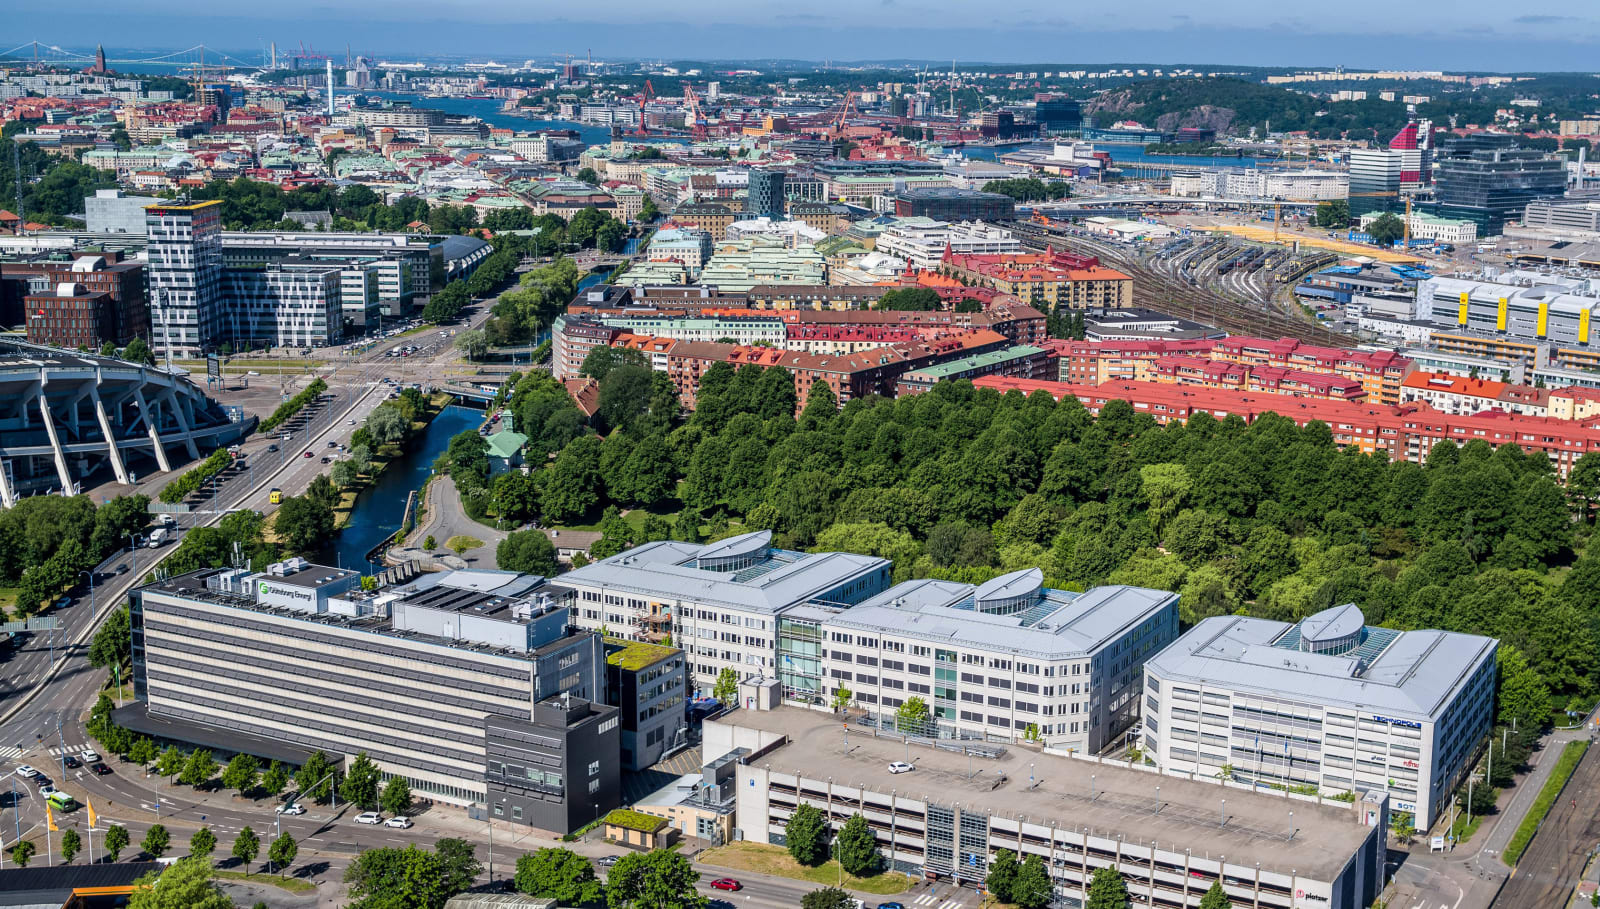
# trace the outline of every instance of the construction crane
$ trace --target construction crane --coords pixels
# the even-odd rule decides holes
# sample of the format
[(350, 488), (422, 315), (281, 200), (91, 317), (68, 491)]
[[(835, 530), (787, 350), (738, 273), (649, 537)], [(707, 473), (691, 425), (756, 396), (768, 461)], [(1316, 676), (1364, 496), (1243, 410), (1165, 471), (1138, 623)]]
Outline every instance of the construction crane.
[(688, 110), (686, 120), (694, 139), (705, 139), (707, 134), (707, 123), (705, 114), (700, 104), (698, 97), (693, 90), (691, 85), (685, 83), (683, 87)]
[(640, 92), (632, 98), (638, 102), (639, 116), (639, 125), (633, 134), (637, 136), (650, 136), (646, 121), (646, 105), (656, 97), (651, 81), (647, 78)]
[(856, 91), (848, 91), (845, 97), (839, 115), (834, 124), (833, 131), (835, 137), (841, 136), (848, 118), (855, 112), (854, 103), (858, 95)]

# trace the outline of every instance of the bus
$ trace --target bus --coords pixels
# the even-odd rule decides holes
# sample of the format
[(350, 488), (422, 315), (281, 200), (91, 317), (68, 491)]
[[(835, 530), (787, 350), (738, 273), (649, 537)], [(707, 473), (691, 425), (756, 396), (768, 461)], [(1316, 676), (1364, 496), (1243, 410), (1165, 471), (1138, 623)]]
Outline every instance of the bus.
[(50, 794), (47, 799), (51, 807), (58, 811), (63, 813), (72, 811), (76, 809), (77, 804), (73, 798), (64, 792), (58, 790)]
[(277, 488), (272, 488), (269, 493), (269, 503), (274, 505), (281, 504), (283, 497), (281, 489)]

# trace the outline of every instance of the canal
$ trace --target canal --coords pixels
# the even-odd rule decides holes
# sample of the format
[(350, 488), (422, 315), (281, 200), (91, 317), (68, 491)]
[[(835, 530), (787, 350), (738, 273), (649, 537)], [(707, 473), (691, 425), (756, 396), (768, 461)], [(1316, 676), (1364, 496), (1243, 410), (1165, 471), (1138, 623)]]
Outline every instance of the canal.
[(476, 429), (484, 418), (483, 411), (452, 405), (444, 409), (398, 459), (390, 463), (372, 487), (363, 492), (357, 502), (350, 522), (320, 557), (321, 562), (333, 561), (341, 567), (371, 571), (365, 560), (367, 553), (399, 528), (409, 493), (421, 487), (437, 457), (445, 451), (452, 436), (464, 430)]

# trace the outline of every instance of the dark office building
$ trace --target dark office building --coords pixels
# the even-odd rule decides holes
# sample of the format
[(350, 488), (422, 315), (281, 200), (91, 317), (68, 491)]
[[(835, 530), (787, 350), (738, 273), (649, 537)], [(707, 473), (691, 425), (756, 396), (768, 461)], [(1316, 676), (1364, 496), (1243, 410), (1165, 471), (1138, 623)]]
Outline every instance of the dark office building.
[(493, 816), (564, 834), (595, 820), (621, 804), (621, 766), (618, 760), (621, 736), (618, 709), (581, 698), (558, 696), (535, 703), (531, 721), (505, 716), (486, 716), (487, 799)]
[(1467, 155), (1440, 159), (1437, 170), (1435, 213), (1444, 218), (1475, 221), (1481, 238), (1501, 234), (1507, 220), (1520, 218), (1529, 201), (1563, 196), (1567, 183), (1565, 162), (1535, 150), (1495, 148), (1473, 150)]
[(782, 170), (752, 169), (749, 175), (748, 191), (745, 208), (745, 214), (751, 217), (767, 217), (779, 220), (784, 217), (785, 207), (785, 174)]
[(948, 222), (971, 221), (994, 221), (1009, 220), (1015, 217), (1015, 200), (1006, 195), (956, 188), (927, 188), (898, 191), (892, 194), (896, 217), (922, 216)]
[(1080, 130), (1082, 123), (1081, 102), (1068, 99), (1055, 99), (1037, 102), (1035, 118), (1040, 132), (1063, 132)]

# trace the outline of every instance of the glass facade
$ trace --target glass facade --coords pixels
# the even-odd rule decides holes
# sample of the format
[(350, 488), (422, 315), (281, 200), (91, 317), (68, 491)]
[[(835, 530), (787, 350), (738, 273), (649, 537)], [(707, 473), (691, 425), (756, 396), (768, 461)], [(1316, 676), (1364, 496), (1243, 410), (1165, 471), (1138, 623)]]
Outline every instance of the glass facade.
[(820, 703), (822, 699), (821, 661), (822, 655), (821, 631), (818, 622), (783, 618), (779, 620), (778, 649), (778, 668), (784, 698), (809, 703)]
[(1035, 120), (1041, 130), (1052, 132), (1075, 131), (1081, 129), (1082, 119), (1080, 102), (1075, 100), (1058, 99), (1038, 102), (1035, 114)]
[(752, 217), (766, 217), (778, 219), (784, 218), (785, 204), (784, 184), (785, 176), (783, 171), (761, 169), (757, 168), (750, 171), (745, 213)]
[(1441, 217), (1476, 222), (1480, 236), (1499, 235), (1508, 220), (1518, 220), (1530, 201), (1560, 196), (1565, 192), (1567, 181), (1565, 162), (1531, 149), (1475, 149), (1467, 156), (1440, 160), (1436, 191), (1436, 213)]

